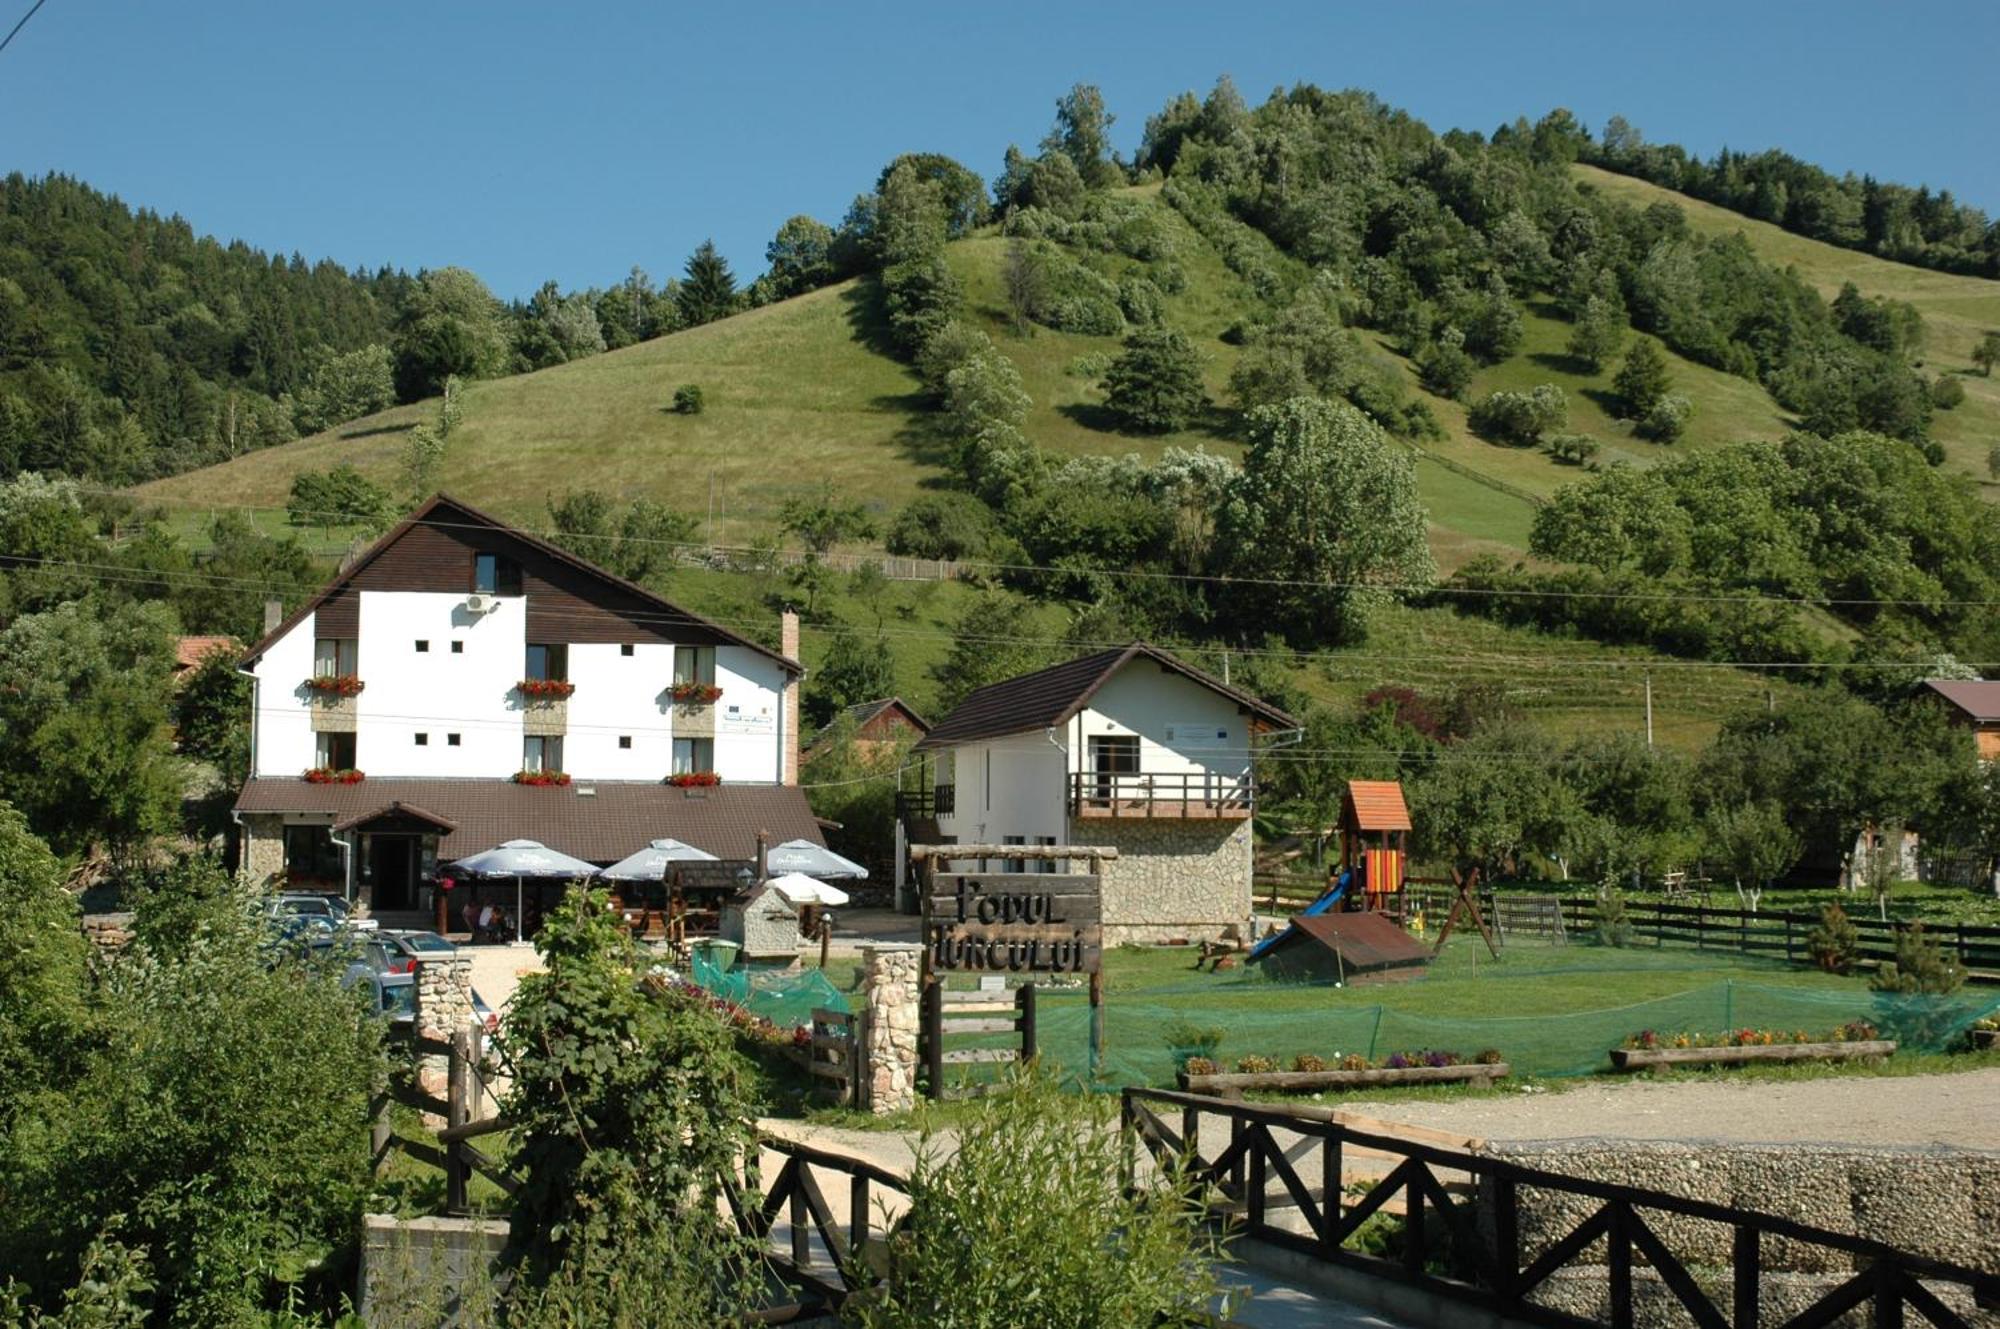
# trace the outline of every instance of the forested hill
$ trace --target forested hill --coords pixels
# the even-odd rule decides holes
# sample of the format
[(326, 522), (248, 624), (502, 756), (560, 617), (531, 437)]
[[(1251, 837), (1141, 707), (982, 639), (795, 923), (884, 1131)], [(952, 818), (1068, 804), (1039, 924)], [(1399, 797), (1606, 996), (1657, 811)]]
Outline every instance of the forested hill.
[(0, 182), (0, 471), (48, 470), (122, 483), (190, 469), (296, 436), (297, 426), (327, 423), (296, 407), (320, 366), (333, 356), (386, 342), (391, 316), (409, 279), (398, 273), (363, 274), (197, 235), (184, 219), (139, 210), (63, 175), (31, 179), (16, 173)]

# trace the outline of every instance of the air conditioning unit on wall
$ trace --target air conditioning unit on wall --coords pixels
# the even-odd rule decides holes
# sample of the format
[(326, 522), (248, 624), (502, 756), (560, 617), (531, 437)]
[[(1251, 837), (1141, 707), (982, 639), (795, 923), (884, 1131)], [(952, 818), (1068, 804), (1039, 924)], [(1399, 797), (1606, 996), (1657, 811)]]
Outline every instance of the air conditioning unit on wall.
[(481, 614), (491, 611), (498, 607), (498, 597), (493, 595), (481, 593), (474, 593), (467, 598), (465, 606), (468, 611)]

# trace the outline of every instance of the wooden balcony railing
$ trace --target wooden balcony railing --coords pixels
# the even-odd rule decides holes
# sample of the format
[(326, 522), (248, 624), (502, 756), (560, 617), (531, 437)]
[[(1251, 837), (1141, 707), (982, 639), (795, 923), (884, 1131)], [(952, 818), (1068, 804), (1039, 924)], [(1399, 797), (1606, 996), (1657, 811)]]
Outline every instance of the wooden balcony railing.
[(1088, 818), (1246, 818), (1253, 814), (1254, 788), (1250, 774), (1234, 775), (1208, 772), (1138, 773), (1083, 772), (1071, 774), (1070, 815)]
[(931, 820), (941, 816), (953, 815), (955, 808), (955, 784), (938, 784), (930, 788), (900, 791), (897, 795), (897, 812), (899, 819), (907, 822), (913, 820)]

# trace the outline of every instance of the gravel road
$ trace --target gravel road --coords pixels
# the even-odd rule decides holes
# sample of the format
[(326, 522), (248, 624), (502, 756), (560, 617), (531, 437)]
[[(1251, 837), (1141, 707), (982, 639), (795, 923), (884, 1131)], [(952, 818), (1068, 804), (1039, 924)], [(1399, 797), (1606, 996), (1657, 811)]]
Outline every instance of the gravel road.
[(1695, 1140), (1951, 1146), (2000, 1150), (2000, 1068), (1943, 1075), (1839, 1078), (1808, 1081), (1773, 1081), (1652, 1083), (1638, 1080), (1583, 1085), (1563, 1092), (1512, 1095), (1445, 1102), (1395, 1102), (1343, 1101), (1337, 1105), (1362, 1114), (1496, 1140), (1530, 1140), (1607, 1137), (1641, 1140)]

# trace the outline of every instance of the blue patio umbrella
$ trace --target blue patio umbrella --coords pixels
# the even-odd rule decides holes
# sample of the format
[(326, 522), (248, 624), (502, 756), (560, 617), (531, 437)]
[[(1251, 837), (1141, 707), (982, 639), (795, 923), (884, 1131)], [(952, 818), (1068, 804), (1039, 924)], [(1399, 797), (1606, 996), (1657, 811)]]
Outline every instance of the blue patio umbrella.
[(652, 840), (648, 846), (602, 870), (597, 875), (605, 880), (619, 882), (663, 882), (676, 862), (701, 861), (717, 861), (717, 856), (675, 839), (667, 838)]
[(789, 873), (797, 873), (823, 881), (835, 879), (866, 879), (869, 873), (865, 867), (808, 840), (796, 839), (770, 847), (767, 854), (768, 876), (776, 877)]

